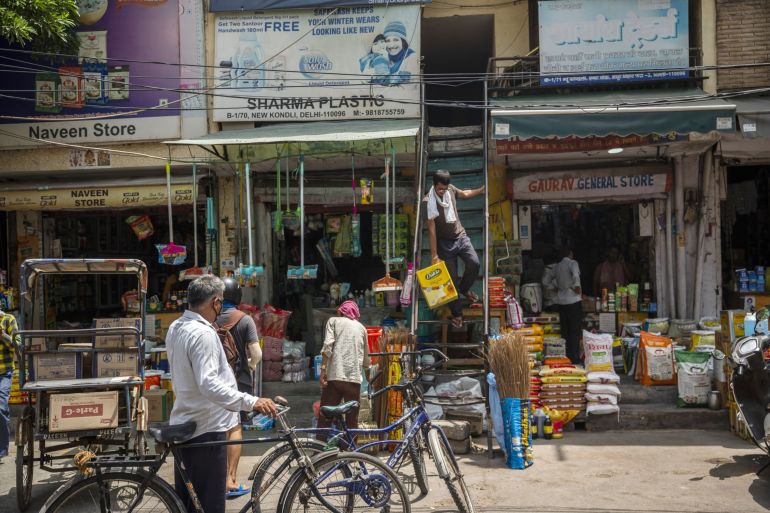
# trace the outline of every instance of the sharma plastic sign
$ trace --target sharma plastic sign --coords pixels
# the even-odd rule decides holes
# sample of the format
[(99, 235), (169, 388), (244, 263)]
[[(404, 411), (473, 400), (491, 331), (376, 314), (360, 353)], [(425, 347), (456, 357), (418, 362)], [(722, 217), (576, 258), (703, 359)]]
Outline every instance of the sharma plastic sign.
[[(688, 0), (555, 0), (539, 2), (540, 71), (543, 75), (540, 82), (544, 85), (571, 85), (683, 78), (688, 76), (689, 54)], [(604, 72), (627, 71), (627, 73), (602, 74)]]
[(214, 97), (214, 120), (219, 122), (258, 121), (299, 121), (396, 118), (414, 118), (420, 115), (419, 63), (420, 59), (420, 7), (416, 5), (387, 7), (369, 6), (225, 15), (216, 16), (215, 59), (218, 68), (217, 93)]

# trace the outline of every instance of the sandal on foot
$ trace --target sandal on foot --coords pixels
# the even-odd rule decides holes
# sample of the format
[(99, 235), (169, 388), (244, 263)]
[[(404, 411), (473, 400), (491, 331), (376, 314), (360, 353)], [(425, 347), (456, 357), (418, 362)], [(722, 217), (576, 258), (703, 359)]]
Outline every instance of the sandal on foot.
[(451, 318), (451, 323), (453, 327), (458, 328), (462, 328), (463, 324), (463, 319), (462, 315), (457, 317)]
[(226, 499), (230, 499), (242, 496), (250, 492), (250, 488), (245, 487), (241, 484), (236, 488), (232, 488), (227, 490), (226, 495)]
[(468, 291), (464, 294), (466, 298), (467, 298), (473, 303), (479, 303), (481, 300), (479, 296), (474, 292), (470, 291)]

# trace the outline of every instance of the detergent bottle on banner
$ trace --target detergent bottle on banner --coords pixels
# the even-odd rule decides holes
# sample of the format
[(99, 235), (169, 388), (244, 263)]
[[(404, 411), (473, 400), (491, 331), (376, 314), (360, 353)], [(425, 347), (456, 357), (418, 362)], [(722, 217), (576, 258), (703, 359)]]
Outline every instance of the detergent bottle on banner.
[(233, 83), (238, 90), (249, 90), (257, 88), (264, 87), (265, 72), (264, 68), (259, 67), (263, 60), (263, 51), (257, 40), (256, 35), (251, 33), (241, 33), (237, 47), (232, 59), (232, 73)]

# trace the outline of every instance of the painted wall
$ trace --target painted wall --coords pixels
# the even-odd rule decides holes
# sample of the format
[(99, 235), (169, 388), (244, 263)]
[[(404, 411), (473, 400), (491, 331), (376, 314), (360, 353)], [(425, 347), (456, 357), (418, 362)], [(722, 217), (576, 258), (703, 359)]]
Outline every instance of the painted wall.
[(526, 55), (530, 50), (529, 46), (528, 11), (527, 2), (515, 0), (507, 4), (488, 0), (450, 0), (441, 2), (426, 4), (422, 15), (427, 18), (475, 15), (494, 15), (495, 56), (517, 56)]

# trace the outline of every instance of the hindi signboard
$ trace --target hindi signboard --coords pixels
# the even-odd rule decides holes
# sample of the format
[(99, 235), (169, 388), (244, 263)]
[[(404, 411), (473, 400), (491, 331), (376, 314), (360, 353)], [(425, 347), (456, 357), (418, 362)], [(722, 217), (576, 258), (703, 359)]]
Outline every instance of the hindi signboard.
[(540, 67), (542, 85), (554, 86), (684, 78), (688, 77), (689, 49), (688, 0), (564, 0), (540, 1), (539, 7)]

